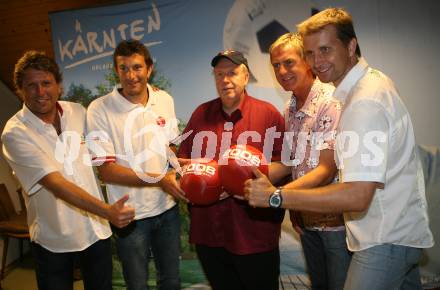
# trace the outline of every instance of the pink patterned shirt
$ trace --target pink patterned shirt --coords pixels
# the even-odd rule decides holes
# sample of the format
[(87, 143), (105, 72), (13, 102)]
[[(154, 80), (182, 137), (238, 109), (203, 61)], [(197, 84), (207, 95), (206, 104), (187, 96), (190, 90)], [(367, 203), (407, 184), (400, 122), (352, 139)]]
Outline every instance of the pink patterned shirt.
[[(291, 135), (286, 139), (291, 141), (291, 150), (292, 179), (294, 180), (301, 177), (318, 166), (319, 160), (320, 150), (330, 149), (334, 150), (336, 131), (341, 113), (341, 103), (332, 96), (334, 89), (332, 85), (322, 83), (316, 79), (302, 108), (298, 110), (297, 105), (296, 98), (293, 94), (285, 109), (286, 133)], [(301, 213), (302, 223), (299, 221), (305, 228), (325, 230), (325, 228), (338, 228), (343, 225), (342, 215), (331, 214)]]

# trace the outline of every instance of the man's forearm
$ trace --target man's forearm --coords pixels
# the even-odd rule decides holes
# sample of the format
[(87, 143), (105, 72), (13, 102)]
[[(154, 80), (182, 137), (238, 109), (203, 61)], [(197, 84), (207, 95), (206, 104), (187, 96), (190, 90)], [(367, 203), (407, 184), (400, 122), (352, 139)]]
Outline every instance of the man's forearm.
[[(115, 184), (126, 186), (142, 187), (149, 186), (159, 186), (158, 183), (159, 174), (145, 173), (137, 173), (133, 170), (131, 168), (125, 167), (116, 163), (113, 162), (109, 163), (105, 163), (97, 168), (101, 179), (104, 183)], [(155, 179), (149, 182), (151, 178)], [(150, 177), (150, 179), (147, 178)]]
[(71, 182), (66, 179), (58, 172), (54, 172), (47, 175), (40, 180), (40, 184), (51, 192), (57, 197), (78, 208), (92, 213), (106, 219), (110, 219), (109, 214), (110, 205), (95, 197), (90, 194), (80, 187)]
[(284, 188), (282, 194), (284, 208), (293, 209), (301, 211), (310, 211), (322, 213), (335, 213), (363, 211), (367, 209), (375, 192), (376, 184), (371, 182), (351, 182), (349, 183), (344, 183), (332, 184), (322, 187), (307, 189), (289, 189)]
[(269, 166), (269, 172), (268, 177), (270, 181), (274, 184), (276, 184), (281, 181), (282, 181), (282, 179), (291, 174), (291, 168), (285, 165), (280, 162), (272, 162)]
[(286, 185), (285, 184), (285, 188), (310, 188), (322, 186), (326, 185), (333, 181), (337, 173), (337, 169), (334, 160), (334, 151), (329, 149), (324, 150), (320, 151), (319, 163), (318, 166), (299, 178)]
[(303, 176), (285, 185), (284, 188), (286, 189), (290, 188), (295, 189), (301, 189), (312, 188), (326, 185), (332, 181), (335, 177), (335, 173), (323, 166), (318, 166)]

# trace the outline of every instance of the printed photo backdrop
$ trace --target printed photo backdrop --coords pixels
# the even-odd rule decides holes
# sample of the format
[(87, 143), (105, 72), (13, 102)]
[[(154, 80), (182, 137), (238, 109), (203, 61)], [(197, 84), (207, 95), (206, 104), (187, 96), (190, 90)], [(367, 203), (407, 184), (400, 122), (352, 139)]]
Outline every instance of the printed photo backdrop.
[(115, 47), (122, 39), (136, 39), (144, 43), (149, 49), (155, 61), (155, 74), (152, 82), (167, 91), (174, 97), (177, 117), (184, 122), (188, 120), (193, 110), (200, 104), (217, 96), (211, 72), (210, 60), (222, 49), (234, 49), (242, 51), (248, 59), (254, 78), (248, 88), (251, 94), (272, 103), (281, 110), (289, 95), (280, 90), (273, 75), (269, 60), (268, 49), (270, 45), (279, 35), (295, 30), (295, 24), (311, 15), (313, 7), (308, 1), (276, 0), (225, 0), (219, 1), (191, 0), (148, 0), (116, 5), (50, 13), (53, 43), (56, 59), (62, 68), (66, 98), (80, 102), (87, 106), (91, 100), (108, 92), (115, 84), (112, 60), (112, 55)]

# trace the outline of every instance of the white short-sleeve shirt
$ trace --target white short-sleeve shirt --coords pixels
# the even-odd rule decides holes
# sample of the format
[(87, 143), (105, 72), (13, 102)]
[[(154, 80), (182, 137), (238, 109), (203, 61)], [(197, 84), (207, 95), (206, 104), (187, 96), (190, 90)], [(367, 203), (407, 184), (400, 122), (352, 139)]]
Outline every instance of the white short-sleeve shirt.
[(392, 81), (382, 73), (369, 67), (365, 60), (361, 58), (358, 63), (354, 66), (335, 90), (335, 97), (343, 102), (343, 110), (338, 129), (338, 135), (336, 149), (336, 160), (340, 173), (340, 182), (368, 181), (380, 183), (384, 188), (377, 188), (369, 208), (364, 212), (348, 212), (344, 214), (346, 224), (348, 245), (350, 250), (357, 251), (381, 244), (392, 244), (423, 248), (431, 247), (434, 242), (429, 226), (422, 168), (416, 150), (412, 123), (409, 114), (398, 93)]
[[(132, 169), (137, 172), (163, 174), (167, 169), (167, 149), (171, 141), (178, 136), (177, 121), (175, 115), (173, 98), (164, 91), (160, 90), (155, 91), (148, 85), (149, 98), (146, 106), (131, 103), (121, 95), (116, 87), (112, 92), (93, 101), (88, 108), (87, 123), (90, 139), (89, 146), (95, 166), (107, 162), (113, 162)], [(173, 198), (159, 187), (133, 187), (111, 184), (107, 184), (107, 191), (110, 202), (114, 202), (126, 194), (130, 195), (127, 203), (135, 208), (136, 219), (155, 216), (169, 209), (175, 205)]]
[(6, 159), (16, 174), (24, 190), (27, 194), (26, 201), (31, 240), (53, 252), (63, 252), (80, 251), (85, 249), (98, 240), (110, 237), (111, 231), (107, 221), (95, 215), (77, 208), (70, 204), (56, 197), (38, 183), (45, 176), (53, 172), (60, 172), (65, 178), (81, 187), (96, 198), (104, 200), (96, 181), (87, 148), (84, 141), (86, 111), (81, 105), (69, 102), (59, 101), (57, 107), (61, 122), (62, 134), (58, 136), (54, 127), (44, 122), (36, 116), (25, 106), (8, 121), (2, 134), (3, 152)]

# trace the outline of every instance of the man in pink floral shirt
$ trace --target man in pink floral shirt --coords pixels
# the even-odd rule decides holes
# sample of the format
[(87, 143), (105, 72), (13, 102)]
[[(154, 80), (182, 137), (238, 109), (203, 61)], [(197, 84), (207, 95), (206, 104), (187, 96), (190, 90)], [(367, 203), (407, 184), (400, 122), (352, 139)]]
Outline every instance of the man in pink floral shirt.
[[(271, 61), (277, 80), (286, 91), (292, 91), (292, 96), (285, 109), (286, 131), (286, 140), (290, 148), (288, 156), (284, 156), (283, 164), (271, 166), (270, 176), (271, 180), (276, 181), (288, 174), (292, 175), (292, 182), (286, 184), (283, 188), (310, 188), (328, 184), (335, 181), (337, 171), (334, 159), (334, 147), (336, 130), (341, 112), (341, 104), (332, 95), (335, 88), (331, 85), (322, 83), (315, 78), (310, 68), (303, 58), (303, 51), (302, 38), (297, 34), (289, 33), (282, 36), (272, 44), (270, 49)], [(307, 212), (299, 212), (290, 211), (291, 219), (295, 229), (300, 235), (308, 270), (311, 280), (313, 289), (327, 289), (337, 290), (343, 288), (351, 257), (346, 245), (344, 221), (341, 214), (326, 214)]]

